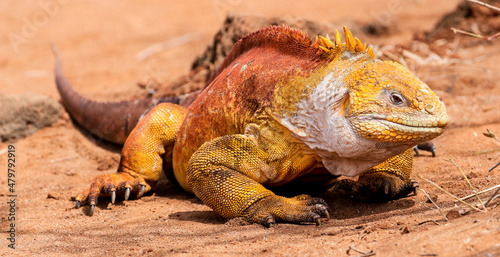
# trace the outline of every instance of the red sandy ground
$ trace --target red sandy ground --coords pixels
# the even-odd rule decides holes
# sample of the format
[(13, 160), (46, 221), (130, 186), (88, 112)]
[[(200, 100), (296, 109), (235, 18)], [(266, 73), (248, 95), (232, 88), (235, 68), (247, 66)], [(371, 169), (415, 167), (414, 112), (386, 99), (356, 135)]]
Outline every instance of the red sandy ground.
[[(105, 255), (156, 256), (173, 255), (218, 256), (222, 255), (295, 256), (336, 256), (361, 255), (348, 247), (364, 251), (372, 251), (378, 256), (478, 256), (500, 256), (500, 208), (493, 209), (498, 200), (484, 213), (470, 211), (428, 183), (418, 178), (417, 174), (434, 181), (457, 196), (469, 195), (471, 191), (457, 168), (442, 159), (451, 156), (471, 179), (472, 183), (479, 191), (500, 184), (500, 167), (488, 173), (489, 168), (500, 161), (500, 151), (477, 155), (476, 151), (499, 148), (499, 144), (481, 134), (488, 128), (500, 135), (500, 91), (498, 63), (500, 46), (498, 40), (491, 43), (480, 43), (465, 47), (459, 43), (453, 56), (458, 62), (414, 69), (418, 76), (428, 83), (445, 102), (451, 118), (449, 129), (434, 142), (438, 148), (438, 158), (422, 157), (416, 159), (413, 177), (420, 180), (421, 187), (431, 194), (451, 219), (446, 222), (422, 194), (382, 204), (361, 203), (326, 193), (332, 219), (319, 226), (280, 224), (270, 229), (237, 221), (224, 221), (194, 197), (166, 183), (154, 194), (141, 199), (112, 205), (106, 200), (101, 200), (93, 217), (87, 217), (88, 208), (74, 209), (71, 197), (88, 187), (92, 178), (100, 173), (113, 172), (117, 166), (120, 148), (106, 143), (96, 143), (76, 128), (65, 112), (57, 123), (15, 143), (0, 143), (0, 151), (11, 144), (16, 146), (16, 250), (8, 248), (8, 216), (7, 153), (0, 154), (0, 194), (0, 256), (55, 255)], [(62, 54), (66, 73), (79, 92), (92, 99), (105, 100), (127, 99), (146, 92), (135, 84), (154, 72), (158, 72), (167, 84), (188, 71), (194, 58), (203, 52), (229, 12), (275, 16), (293, 15), (316, 21), (354, 21), (367, 22), (386, 21), (397, 27), (397, 31), (387, 36), (370, 39), (376, 45), (408, 45), (414, 37), (432, 29), (441, 16), (455, 9), (458, 1), (405, 0), (347, 1), (243, 1), (239, 0), (181, 1), (63, 1), (55, 6), (56, 0), (34, 1), (2, 0), (0, 4), (0, 50), (0, 94), (39, 93), (58, 99), (52, 73), (53, 60), (48, 43), (54, 41)], [(136, 54), (150, 45), (191, 33), (199, 35), (190, 42), (164, 51), (140, 62), (135, 59)], [(12, 32), (23, 37), (12, 43)], [(465, 215), (452, 215), (465, 210)], [(50, 3), (49, 8), (40, 3)], [(475, 205), (477, 200), (468, 200)]]

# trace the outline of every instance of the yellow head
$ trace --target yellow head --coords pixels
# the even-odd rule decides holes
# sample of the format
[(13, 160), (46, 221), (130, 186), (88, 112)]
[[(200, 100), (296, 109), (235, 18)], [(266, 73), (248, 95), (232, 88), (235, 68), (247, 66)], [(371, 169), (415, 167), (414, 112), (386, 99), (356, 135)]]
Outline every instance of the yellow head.
[[(421, 81), (410, 71), (398, 63), (387, 61), (382, 61), (375, 59), (372, 47), (362, 43), (358, 38), (354, 37), (348, 29), (344, 26), (345, 44), (341, 41), (340, 32), (336, 32), (335, 41), (330, 40), (329, 36), (317, 38), (315, 43), (317, 47), (333, 58), (326, 72), (336, 70), (341, 72), (336, 77), (340, 79), (342, 83), (330, 83), (334, 87), (332, 91), (338, 91), (339, 85), (347, 89), (342, 105), (337, 107), (342, 110), (341, 114), (347, 118), (358, 133), (365, 138), (383, 142), (406, 142), (415, 144), (434, 138), (442, 133), (448, 121), (445, 106), (426, 84)], [(338, 69), (346, 65), (351, 69)]]
[(366, 138), (386, 142), (414, 142), (415, 144), (429, 140), (442, 134), (448, 121), (445, 106), (430, 88), (407, 69), (398, 63), (387, 61), (375, 61), (373, 62), (366, 62), (359, 68), (351, 72), (344, 78), (344, 82), (349, 85), (349, 97), (345, 112), (346, 116), (359, 134)]

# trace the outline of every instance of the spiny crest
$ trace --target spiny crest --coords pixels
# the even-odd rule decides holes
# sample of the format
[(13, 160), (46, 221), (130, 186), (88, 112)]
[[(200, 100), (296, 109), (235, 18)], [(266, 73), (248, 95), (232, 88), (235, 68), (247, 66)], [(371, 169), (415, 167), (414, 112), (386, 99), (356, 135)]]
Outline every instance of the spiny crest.
[(336, 32), (335, 41), (330, 40), (329, 36), (327, 34), (325, 37), (321, 36), (317, 37), (313, 45), (318, 47), (326, 53), (330, 53), (332, 50), (336, 50), (344, 45), (349, 51), (356, 53), (366, 53), (373, 58), (374, 58), (373, 48), (370, 44), (367, 48), (366, 43), (364, 44), (356, 37), (354, 37), (347, 27), (343, 26), (346, 44), (343, 44), (339, 31), (337, 29)]
[(307, 33), (302, 31), (298, 29), (287, 27), (289, 26), (281, 25), (273, 25), (273, 26), (266, 28), (268, 29), (263, 29), (262, 32), (267, 33), (271, 32), (272, 33), (282, 33), (290, 36), (299, 42), (304, 44), (307, 45), (311, 44), (311, 41)]

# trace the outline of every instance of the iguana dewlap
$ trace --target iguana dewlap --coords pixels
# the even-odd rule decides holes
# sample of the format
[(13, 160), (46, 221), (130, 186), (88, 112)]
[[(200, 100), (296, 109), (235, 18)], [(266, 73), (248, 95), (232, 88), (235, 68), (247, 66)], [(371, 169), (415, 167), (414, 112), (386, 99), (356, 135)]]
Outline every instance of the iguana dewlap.
[[(298, 223), (319, 222), (320, 216), (329, 216), (323, 200), (305, 195), (289, 198), (275, 195), (271, 190), (287, 183), (300, 181), (317, 185), (331, 185), (339, 175), (360, 176), (357, 182), (346, 180), (337, 181), (336, 188), (352, 193), (363, 199), (386, 200), (405, 196), (415, 189), (414, 183), (410, 178), (412, 163), (412, 147), (441, 135), (448, 120), (444, 105), (430, 88), (400, 64), (375, 59), (372, 48), (364, 45), (344, 27), (346, 43), (342, 43), (338, 31), (334, 40), (322, 37), (312, 42), (303, 32), (283, 26), (275, 26), (255, 32), (238, 41), (205, 88), (188, 108), (170, 103), (159, 104), (142, 119), (126, 140), (117, 173), (100, 175), (94, 179), (90, 188), (76, 197), (78, 207), (81, 202), (89, 202), (93, 211), (99, 195), (111, 195), (113, 203), (117, 193), (128, 199), (131, 194), (139, 197), (150, 190), (158, 180), (163, 169), (172, 170), (176, 179), (185, 190), (193, 193), (224, 218), (244, 217), (247, 221), (270, 225), (278, 221)], [(301, 192), (299, 182), (296, 191)]]

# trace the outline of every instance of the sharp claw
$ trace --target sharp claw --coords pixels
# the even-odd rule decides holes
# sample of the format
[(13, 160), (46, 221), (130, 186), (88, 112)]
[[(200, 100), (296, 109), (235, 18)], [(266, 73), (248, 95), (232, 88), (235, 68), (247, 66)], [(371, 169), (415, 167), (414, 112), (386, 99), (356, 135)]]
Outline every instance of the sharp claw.
[(125, 190), (124, 200), (127, 201), (128, 200), (130, 195), (130, 191), (131, 191), (129, 187), (128, 186)]
[(435, 147), (432, 147), (431, 149), (432, 157), (436, 157), (436, 151)]
[(321, 221), (320, 218), (318, 218), (315, 220), (316, 226), (320, 226), (321, 225)]
[(80, 208), (81, 204), (80, 201), (77, 200), (76, 203), (75, 208), (78, 208), (76, 209)]
[(274, 226), (275, 222), (274, 218), (270, 217), (268, 217), (265, 223), (265, 226), (268, 228), (270, 228)]
[(416, 156), (419, 156), (419, 149), (421, 150), (428, 151), (432, 153), (432, 157), (436, 157), (436, 148), (434, 144), (430, 142), (427, 142), (416, 146), (413, 148), (415, 152)]
[(411, 182), (411, 186), (413, 190), (412, 190), (415, 196), (416, 195), (418, 194), (418, 190), (419, 186), (418, 181), (417, 181), (413, 179), (411, 179), (410, 184)]
[(94, 212), (95, 206), (94, 204), (91, 204), (90, 207), (89, 215), (92, 216), (93, 216)]
[(324, 213), (327, 220), (331, 219), (330, 218), (330, 215), (327, 209), (326, 211), (325, 209)]
[(113, 190), (111, 193), (111, 201), (113, 205), (115, 203), (116, 195), (116, 190)]
[(140, 188), (139, 192), (139, 196), (142, 196), (144, 194), (146, 187), (145, 185), (141, 185)]
[(420, 152), (419, 151), (418, 146), (414, 146), (413, 149), (415, 153), (416, 156), (420, 156)]
[(384, 191), (385, 195), (389, 195), (390, 187), (390, 182), (386, 181), (384, 184)]

